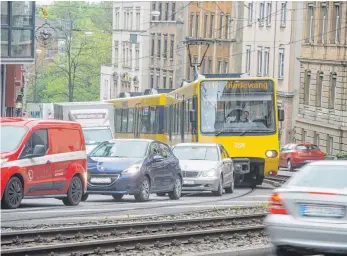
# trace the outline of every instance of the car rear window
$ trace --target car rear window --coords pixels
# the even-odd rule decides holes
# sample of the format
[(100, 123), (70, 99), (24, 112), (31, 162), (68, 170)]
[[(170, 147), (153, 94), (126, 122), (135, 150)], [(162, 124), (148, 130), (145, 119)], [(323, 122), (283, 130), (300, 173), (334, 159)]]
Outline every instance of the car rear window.
[(193, 146), (178, 146), (173, 149), (173, 152), (176, 157), (180, 160), (201, 160), (214, 161), (218, 161), (219, 159), (218, 150), (217, 152), (217, 147), (213, 147)]
[(296, 150), (300, 150), (315, 151), (320, 151), (319, 147), (315, 145), (298, 145), (296, 148)]
[(308, 165), (304, 167), (297, 173), (288, 181), (287, 185), (291, 186), (304, 187), (327, 188), (336, 189), (340, 189), (347, 188), (347, 170), (346, 166), (340, 165), (342, 166), (326, 165)]

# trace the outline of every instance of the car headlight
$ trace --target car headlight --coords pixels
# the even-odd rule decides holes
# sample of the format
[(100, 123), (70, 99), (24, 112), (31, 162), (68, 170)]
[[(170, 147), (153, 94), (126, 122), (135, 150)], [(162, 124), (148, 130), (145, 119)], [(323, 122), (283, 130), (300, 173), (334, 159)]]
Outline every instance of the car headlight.
[(1, 166), (8, 161), (8, 158), (4, 158), (0, 159), (0, 166)]
[(268, 150), (268, 152), (267, 150), (265, 154), (266, 156), (266, 157), (270, 158), (274, 158), (278, 156), (278, 152), (275, 150)]
[(138, 173), (140, 170), (142, 165), (140, 164), (135, 164), (131, 166), (125, 170), (120, 173), (123, 175), (130, 175)]
[(216, 176), (215, 173), (216, 175), (216, 171), (215, 169), (211, 169), (211, 170), (201, 172), (200, 176), (203, 177), (212, 177)]

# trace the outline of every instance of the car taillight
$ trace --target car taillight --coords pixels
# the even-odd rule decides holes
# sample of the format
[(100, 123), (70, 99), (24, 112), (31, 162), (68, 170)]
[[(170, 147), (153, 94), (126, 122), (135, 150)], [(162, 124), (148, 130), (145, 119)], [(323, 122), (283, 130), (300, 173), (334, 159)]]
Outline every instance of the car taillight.
[(288, 214), (287, 210), (286, 209), (282, 203), (283, 200), (281, 196), (277, 193), (273, 193), (270, 199), (270, 204), (269, 213), (272, 214)]

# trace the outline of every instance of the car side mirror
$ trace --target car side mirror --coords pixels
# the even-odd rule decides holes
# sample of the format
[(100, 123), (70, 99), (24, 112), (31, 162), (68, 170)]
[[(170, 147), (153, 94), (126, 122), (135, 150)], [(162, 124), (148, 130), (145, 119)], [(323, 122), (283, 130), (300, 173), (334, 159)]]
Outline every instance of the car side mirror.
[(154, 157), (153, 155), (153, 161), (155, 162), (159, 162), (163, 160), (164, 158), (163, 157), (159, 155), (155, 155)]
[(33, 158), (34, 157), (44, 156), (46, 152), (45, 146), (43, 145), (35, 145), (33, 152), (32, 156), (33, 154)]
[(278, 110), (278, 121), (284, 121), (285, 117), (284, 113), (284, 109), (280, 108)]
[(190, 121), (191, 122), (193, 123), (197, 121), (196, 118), (196, 111), (194, 110), (190, 110), (189, 114), (190, 116), (189, 115)]
[(224, 163), (231, 163), (232, 161), (232, 159), (230, 158), (226, 158), (221, 161)]

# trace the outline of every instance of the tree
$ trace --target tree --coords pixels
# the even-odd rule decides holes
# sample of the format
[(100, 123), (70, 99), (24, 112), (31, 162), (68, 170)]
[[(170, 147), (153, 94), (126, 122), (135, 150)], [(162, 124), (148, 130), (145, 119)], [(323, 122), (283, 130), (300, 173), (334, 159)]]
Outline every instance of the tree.
[(61, 22), (61, 26), (55, 28), (60, 42), (63, 46), (58, 55), (56, 55), (52, 64), (45, 67), (40, 71), (41, 74), (36, 82), (36, 90), (42, 102), (67, 101), (74, 101), (99, 100), (99, 90), (100, 68), (101, 64), (111, 62), (111, 50), (112, 45), (110, 32), (112, 15), (108, 15), (111, 9), (107, 3), (100, 3), (91, 5), (84, 2), (57, 2), (47, 10), (51, 18)]

